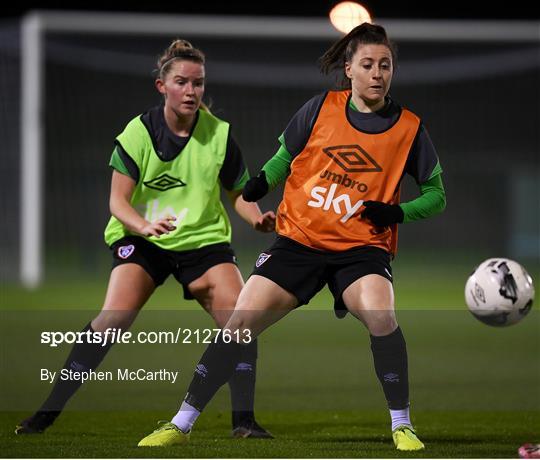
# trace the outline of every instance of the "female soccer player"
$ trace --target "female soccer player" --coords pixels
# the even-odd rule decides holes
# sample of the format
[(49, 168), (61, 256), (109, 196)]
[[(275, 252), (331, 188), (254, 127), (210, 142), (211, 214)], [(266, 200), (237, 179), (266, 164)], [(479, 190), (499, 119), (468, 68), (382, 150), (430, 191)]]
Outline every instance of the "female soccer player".
[[(205, 55), (185, 40), (174, 40), (158, 59), (156, 86), (164, 102), (130, 121), (118, 138), (110, 163), (113, 169), (110, 199), (111, 218), (105, 230), (105, 241), (112, 249), (113, 267), (102, 312), (82, 331), (103, 332), (110, 328), (126, 330), (155, 289), (171, 274), (183, 285), (185, 299), (195, 298), (221, 328), (227, 323), (243, 284), (231, 245), (231, 225), (220, 198), (220, 184), (226, 189), (237, 213), (258, 231), (271, 232), (275, 227), (275, 215), (272, 211), (262, 214), (257, 204), (245, 202), (240, 194), (249, 177), (240, 150), (231, 133), (229, 124), (210, 114), (202, 102), (205, 89)], [(256, 423), (253, 413), (257, 344), (253, 341), (243, 352), (229, 381), (233, 408), (233, 435), (237, 437), (271, 437), (268, 433)], [(16, 433), (40, 433), (53, 423), (69, 399), (80, 386), (79, 381), (58, 381), (38, 412), (19, 424)], [(74, 346), (63, 368), (80, 371), (96, 369), (110, 347), (97, 343), (82, 343)]]
[[(277, 238), (273, 246), (259, 256), (253, 273), (241, 293), (232, 316), (217, 340), (207, 348), (199, 363), (207, 369), (205, 376), (195, 373), (178, 417), (168, 429), (155, 431), (140, 442), (141, 446), (169, 445), (186, 441), (194, 421), (218, 389), (230, 376), (239, 355), (250, 340), (296, 307), (307, 303), (327, 283), (335, 299), (336, 315), (343, 316), (349, 311), (369, 330), (375, 369), (388, 403), (392, 424), (393, 439), (398, 450), (417, 450), (425, 448), (414, 432), (409, 415), (408, 365), (405, 340), (396, 320), (390, 262), (397, 250), (397, 224), (410, 222), (442, 212), (446, 204), (438, 158), (426, 129), (415, 114), (399, 105), (388, 96), (395, 65), (395, 51), (382, 26), (364, 23), (334, 44), (321, 58), (321, 69), (325, 74), (337, 70), (342, 76), (342, 90), (329, 92), (312, 98), (293, 117), (280, 139), (281, 147), (257, 177), (249, 180), (242, 194), (247, 201), (257, 201), (286, 177), (284, 194), (277, 216)], [(421, 195), (413, 201), (400, 203), (400, 182), (405, 173), (411, 174), (419, 185)]]

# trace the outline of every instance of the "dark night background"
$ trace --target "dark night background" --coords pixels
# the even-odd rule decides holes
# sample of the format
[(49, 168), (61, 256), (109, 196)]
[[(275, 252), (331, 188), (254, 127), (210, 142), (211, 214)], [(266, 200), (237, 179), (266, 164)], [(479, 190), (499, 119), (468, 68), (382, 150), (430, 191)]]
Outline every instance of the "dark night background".
[[(211, 27), (221, 18), (208, 18), (203, 34), (185, 32), (179, 23), (177, 33), (121, 33), (47, 32), (45, 39), (44, 140), (46, 186), (44, 236), (46, 273), (51, 276), (98, 274), (109, 266), (108, 254), (103, 247), (102, 231), (109, 216), (108, 203), (110, 172), (108, 165), (113, 139), (131, 118), (160, 101), (153, 84), (152, 71), (157, 53), (169, 44), (174, 35), (189, 39), (207, 55), (208, 82), (205, 96), (216, 115), (230, 122), (252, 173), (256, 172), (277, 149), (277, 138), (293, 114), (314, 95), (332, 87), (332, 81), (324, 80), (317, 68), (317, 59), (335, 38), (328, 36), (301, 38), (222, 36)], [(501, 254), (537, 264), (539, 251), (539, 119), (540, 33), (537, 40), (532, 22), (539, 17), (532, 4), (513, 2), (513, 7), (479, 8), (485, 3), (460, 1), (423, 3), (362, 0), (375, 19), (451, 19), (454, 36), (432, 41), (429, 36), (397, 40), (400, 58), (390, 94), (400, 103), (421, 116), (441, 158), (448, 203), (445, 213), (414, 226), (401, 226), (399, 244), (415, 254), (430, 251), (443, 263), (461, 254), (475, 261)], [(0, 251), (7, 262), (0, 266), (0, 275), (12, 280), (17, 276), (19, 229), (18, 193), (20, 169), (20, 18), (32, 9), (215, 15), (285, 16), (318, 18), (323, 26), (330, 10), (339, 1), (281, 2), (260, 1), (220, 3), (202, 0), (167, 2), (157, 0), (140, 4), (133, 2), (89, 2), (11, 3), (0, 11), (0, 129), (3, 169), (0, 173), (0, 205), (2, 241)], [(486, 40), (465, 39), (459, 30), (460, 20), (527, 20), (528, 39), (512, 39), (511, 35), (523, 25), (500, 22), (500, 36)], [(232, 212), (233, 244), (251, 253), (271, 242), (272, 236), (257, 235)], [(403, 202), (416, 196), (419, 190), (411, 178), (404, 179)], [(282, 195), (276, 191), (261, 201), (263, 209), (275, 209)], [(67, 221), (78, 223), (76, 233), (62, 223)], [(482, 22), (472, 24), (481, 31)], [(59, 254), (67, 260), (59, 262)]]
[[(291, 2), (279, 1), (245, 1), (227, 2), (197, 1), (189, 2), (170, 2), (163, 1), (141, 2), (110, 2), (83, 2), (61, 1), (44, 3), (32, 2), (25, 2), (3, 6), (1, 16), (16, 17), (31, 9), (46, 9), (120, 11), (166, 13), (253, 15), (308, 16), (317, 17), (326, 16), (333, 5), (338, 4), (338, 0), (326, 1)], [(509, 8), (507, 4), (490, 7), (484, 2), (459, 1), (441, 2), (406, 2), (402, 1), (384, 2), (371, 0), (361, 2), (375, 17), (386, 18), (444, 18), (499, 19), (532, 19), (539, 18), (538, 9), (534, 7), (532, 2), (512, 2), (513, 7)]]

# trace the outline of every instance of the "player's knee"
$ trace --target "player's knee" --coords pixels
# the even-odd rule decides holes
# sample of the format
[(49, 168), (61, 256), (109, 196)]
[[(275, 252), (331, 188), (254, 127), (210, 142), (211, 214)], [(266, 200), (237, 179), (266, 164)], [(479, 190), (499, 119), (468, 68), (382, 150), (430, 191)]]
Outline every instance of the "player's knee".
[(237, 295), (233, 292), (214, 287), (210, 288), (200, 292), (198, 299), (204, 299), (203, 307), (211, 314), (220, 327), (223, 327), (225, 323), (229, 320), (234, 310), (237, 299)]
[(367, 315), (365, 323), (371, 335), (378, 336), (384, 336), (392, 333), (397, 327), (397, 321), (395, 315), (393, 311), (374, 311)]
[(116, 328), (117, 329), (128, 330), (135, 319), (138, 311), (116, 310), (104, 310), (92, 321), (91, 325), (93, 330), (99, 332), (104, 332), (108, 329)]
[(235, 293), (227, 292), (220, 292), (214, 289), (214, 294), (212, 298), (212, 302), (213, 308), (223, 310), (228, 310), (232, 312), (234, 310), (238, 297)]
[(225, 326), (224, 329), (226, 329), (232, 333), (235, 333), (244, 327), (245, 322), (240, 318), (236, 318), (234, 316), (230, 317)]
[(235, 312), (231, 317), (227, 323), (224, 328), (231, 334), (241, 339), (244, 339), (251, 335), (251, 325), (249, 319), (246, 315)]
[(208, 310), (211, 306), (212, 302), (214, 286), (211, 286), (207, 281), (203, 280), (196, 280), (188, 285), (188, 289), (193, 296), (204, 308)]
[(232, 310), (230, 309), (215, 309), (210, 312), (217, 326), (222, 329), (222, 328), (226, 327), (227, 324), (232, 314)]

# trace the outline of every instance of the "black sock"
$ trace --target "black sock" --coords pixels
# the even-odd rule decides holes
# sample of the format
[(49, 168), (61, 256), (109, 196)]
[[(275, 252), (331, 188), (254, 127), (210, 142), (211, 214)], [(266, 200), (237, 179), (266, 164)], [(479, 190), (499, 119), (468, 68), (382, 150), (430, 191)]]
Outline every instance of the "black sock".
[(241, 357), (245, 346), (232, 341), (228, 343), (224, 343), (221, 332), (216, 340), (208, 346), (196, 367), (194, 374), (184, 401), (201, 412), (212, 398), (219, 388), (229, 380), (235, 369), (236, 365)]
[(408, 366), (406, 344), (402, 332), (399, 326), (396, 330), (387, 336), (370, 336), (371, 340), (371, 347), (373, 355), (375, 370), (381, 384), (390, 409), (396, 410), (408, 407), (409, 401)]
[[(63, 367), (65, 369), (79, 372), (93, 370), (99, 365), (111, 347), (111, 343), (107, 343), (104, 347), (101, 343), (87, 343), (84, 339), (82, 343), (75, 343)], [(58, 377), (49, 396), (40, 409), (40, 411), (45, 411), (59, 414), (62, 410), (68, 401), (81, 386), (81, 382), (79, 379), (75, 380), (60, 380)], [(89, 331), (93, 334), (95, 332), (89, 323), (81, 332)]]
[(257, 344), (257, 340), (253, 340), (250, 344), (245, 346), (234, 372), (228, 382), (231, 394), (232, 414), (232, 422), (233, 428), (254, 419), (254, 397), (256, 378)]

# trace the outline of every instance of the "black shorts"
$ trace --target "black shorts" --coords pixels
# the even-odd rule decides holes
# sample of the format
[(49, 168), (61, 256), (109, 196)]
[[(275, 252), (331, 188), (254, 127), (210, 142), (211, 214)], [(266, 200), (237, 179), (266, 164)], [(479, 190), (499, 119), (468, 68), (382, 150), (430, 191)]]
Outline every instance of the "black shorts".
[(209, 245), (198, 249), (183, 251), (173, 251), (163, 249), (142, 237), (136, 236), (127, 236), (112, 244), (111, 248), (113, 256), (112, 268), (127, 263), (134, 263), (142, 267), (152, 278), (156, 286), (162, 285), (171, 273), (183, 285), (184, 299), (194, 299), (188, 288), (190, 283), (204, 274), (209, 268), (222, 263), (230, 263), (237, 264), (234, 252), (229, 243), (221, 243)]
[(342, 295), (345, 289), (356, 280), (368, 274), (378, 274), (392, 282), (391, 255), (384, 250), (377, 247), (369, 246), (360, 247), (340, 252), (330, 252), (313, 249), (296, 242), (286, 237), (278, 236), (273, 245), (267, 250), (259, 255), (252, 275), (259, 275), (270, 279), (297, 298), (299, 306), (306, 304), (327, 284), (335, 299), (334, 308), (338, 317), (344, 317), (347, 311), (342, 299)]

